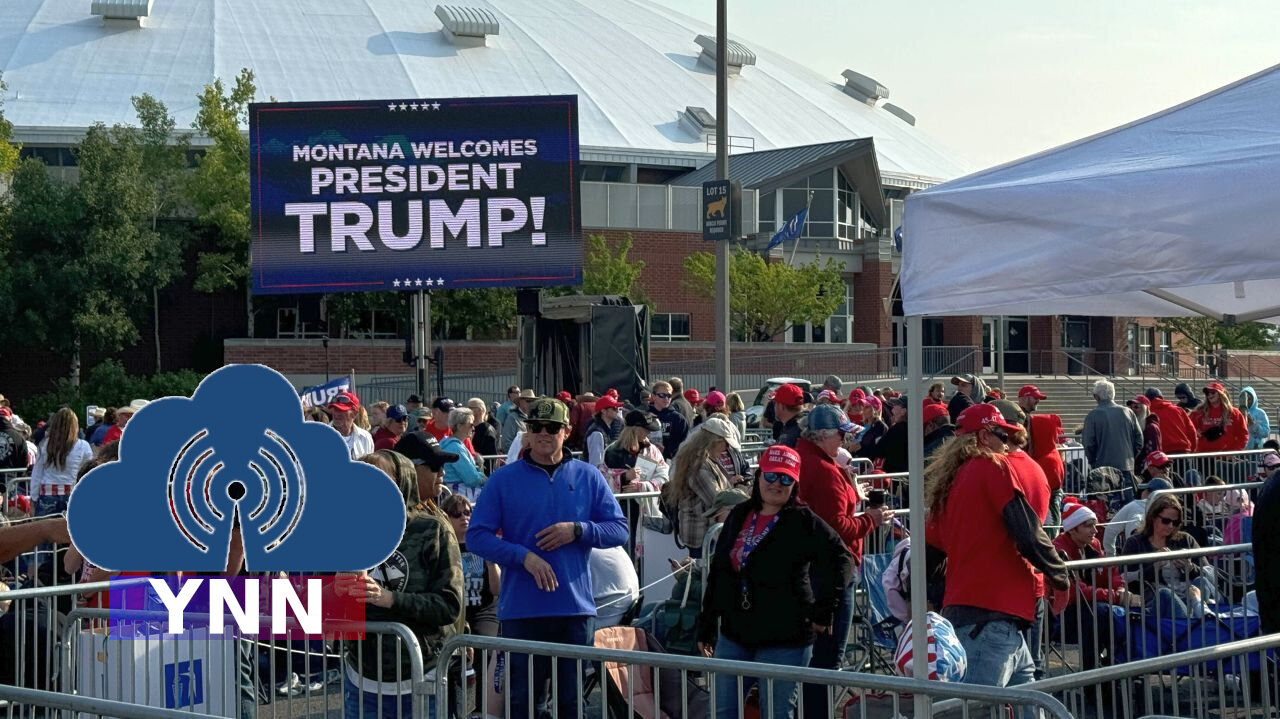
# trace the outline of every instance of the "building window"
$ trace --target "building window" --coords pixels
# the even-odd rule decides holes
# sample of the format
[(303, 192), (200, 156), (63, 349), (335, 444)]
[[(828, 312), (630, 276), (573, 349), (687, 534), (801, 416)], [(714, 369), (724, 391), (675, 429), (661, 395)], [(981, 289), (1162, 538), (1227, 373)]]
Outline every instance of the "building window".
[(834, 343), (845, 344), (851, 342), (851, 328), (853, 317), (853, 285), (851, 281), (845, 280), (845, 296), (842, 302), (825, 322), (815, 324), (792, 325), (788, 341), (795, 343)]
[(655, 313), (651, 320), (651, 340), (664, 341), (687, 341), (691, 340), (690, 327), (690, 315), (686, 313)]
[(838, 238), (845, 240), (855, 240), (858, 236), (859, 219), (861, 214), (861, 208), (858, 193), (847, 180), (842, 172), (837, 171), (838, 184), (837, 191), (837, 208), (836, 221)]
[(387, 309), (376, 309), (358, 314), (353, 322), (345, 328), (345, 337), (352, 339), (395, 339), (400, 337), (398, 320), (395, 312)]
[(838, 174), (833, 168), (820, 171), (777, 192), (761, 193), (761, 204), (774, 202), (775, 197), (780, 197), (780, 207), (760, 210), (758, 217), (761, 231), (776, 232), (779, 227), (798, 212), (808, 207), (809, 211), (802, 237), (828, 239), (835, 237), (833, 173)]
[(583, 181), (608, 182), (625, 182), (628, 168), (624, 165), (612, 165), (582, 164), (579, 168), (579, 179)]

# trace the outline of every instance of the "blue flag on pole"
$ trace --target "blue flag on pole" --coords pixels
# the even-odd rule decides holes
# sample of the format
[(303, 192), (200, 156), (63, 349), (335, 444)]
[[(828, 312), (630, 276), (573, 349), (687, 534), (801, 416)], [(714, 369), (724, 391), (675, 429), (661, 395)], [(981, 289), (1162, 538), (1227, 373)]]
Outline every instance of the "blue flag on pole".
[(789, 241), (797, 239), (802, 236), (807, 215), (808, 208), (804, 208), (789, 218), (787, 220), (772, 238), (765, 251), (768, 251), (779, 245)]

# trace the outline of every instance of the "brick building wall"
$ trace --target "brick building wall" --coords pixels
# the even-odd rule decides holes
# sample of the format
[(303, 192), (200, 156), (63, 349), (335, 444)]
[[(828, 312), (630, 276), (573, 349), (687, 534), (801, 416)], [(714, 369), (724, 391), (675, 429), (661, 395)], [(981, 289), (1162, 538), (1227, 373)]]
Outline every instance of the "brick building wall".
[(696, 252), (711, 252), (714, 248), (697, 233), (640, 230), (630, 231), (611, 229), (587, 229), (586, 233), (603, 235), (610, 244), (616, 247), (629, 233), (634, 241), (629, 257), (645, 262), (639, 282), (659, 313), (686, 313), (690, 315), (690, 334), (693, 341), (714, 341), (714, 303), (709, 294), (705, 295), (693, 289), (683, 263), (688, 256)]
[(893, 346), (892, 323), (885, 306), (885, 298), (890, 297), (893, 287), (894, 276), (891, 263), (868, 259), (863, 262), (862, 272), (852, 274), (854, 294), (854, 314), (852, 338), (855, 342), (871, 343), (881, 347), (889, 347)]

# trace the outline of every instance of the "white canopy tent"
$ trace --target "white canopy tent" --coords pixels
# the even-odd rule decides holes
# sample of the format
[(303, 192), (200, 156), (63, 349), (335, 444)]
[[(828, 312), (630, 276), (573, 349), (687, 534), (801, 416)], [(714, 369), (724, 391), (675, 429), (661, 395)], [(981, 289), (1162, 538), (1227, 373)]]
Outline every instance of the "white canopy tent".
[[(1228, 322), (1259, 320), (1280, 323), (1280, 65), (1190, 101), (1125, 126), (913, 194), (906, 201), (901, 291), (908, 328), (908, 387), (921, 396), (920, 327), (923, 315), (1036, 315), (1205, 316)], [(924, 528), (922, 426), (914, 421), (909, 426), (911, 525), (918, 543)], [(912, 552), (912, 616), (924, 615), (924, 552)], [(925, 632), (914, 631), (915, 676), (924, 676)]]

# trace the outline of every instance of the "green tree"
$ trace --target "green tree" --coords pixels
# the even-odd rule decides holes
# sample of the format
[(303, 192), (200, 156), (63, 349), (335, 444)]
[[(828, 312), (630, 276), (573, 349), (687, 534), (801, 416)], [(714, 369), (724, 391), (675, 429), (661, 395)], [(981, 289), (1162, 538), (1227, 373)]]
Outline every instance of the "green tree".
[(431, 302), (433, 337), (444, 339), (458, 339), (475, 338), (477, 334), (492, 337), (506, 337), (515, 329), (516, 315), (515, 291), (508, 288), (486, 288), (482, 289), (448, 290), (431, 293)]
[(206, 86), (199, 97), (199, 108), (193, 127), (212, 141), (198, 167), (191, 184), (191, 197), (200, 223), (214, 230), (218, 249), (199, 254), (195, 287), (202, 292), (214, 292), (244, 285), (248, 334), (254, 336), (254, 313), (249, 274), (251, 262), (251, 240), (248, 138), (240, 130), (247, 125), (248, 105), (256, 94), (253, 71), (242, 69), (229, 93), (220, 79)]
[(0, 181), (6, 180), (16, 170), (19, 160), (20, 145), (13, 140), (13, 125), (3, 116), (3, 96), (7, 87), (1, 78), (0, 80)]
[[(824, 322), (839, 306), (846, 292), (839, 263), (830, 258), (795, 267), (782, 262), (768, 262), (762, 256), (740, 248), (732, 254), (730, 262), (730, 325), (734, 335), (747, 337), (754, 341), (770, 341), (795, 324)], [(715, 255), (699, 251), (687, 257), (684, 263), (688, 285), (692, 291), (710, 299), (714, 297), (715, 275)]]
[(184, 255), (189, 236), (186, 223), (177, 221), (175, 215), (187, 192), (187, 155), (190, 145), (188, 133), (175, 133), (176, 123), (163, 102), (148, 94), (132, 97), (139, 124), (139, 130), (129, 129), (141, 147), (142, 159), (138, 180), (146, 192), (143, 235), (147, 245), (149, 272), (147, 278), (151, 293), (155, 366), (158, 373), (162, 367), (159, 292), (173, 282), (182, 272)]
[(646, 262), (629, 258), (629, 253), (634, 244), (634, 237), (628, 232), (616, 246), (611, 248), (604, 235), (589, 235), (586, 239), (586, 251), (584, 263), (584, 275), (581, 293), (588, 295), (620, 295), (628, 297), (636, 304), (649, 304), (638, 284)]
[(1202, 317), (1177, 317), (1160, 319), (1157, 326), (1161, 330), (1180, 334), (1183, 338), (1177, 343), (1184, 347), (1189, 347), (1201, 353), (1215, 357), (1220, 350), (1241, 349), (1269, 349), (1273, 347), (1277, 339), (1275, 328), (1258, 322), (1250, 322), (1228, 325), (1213, 319)]

